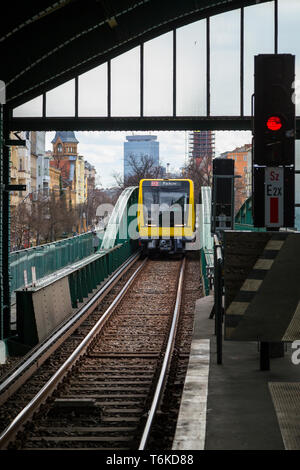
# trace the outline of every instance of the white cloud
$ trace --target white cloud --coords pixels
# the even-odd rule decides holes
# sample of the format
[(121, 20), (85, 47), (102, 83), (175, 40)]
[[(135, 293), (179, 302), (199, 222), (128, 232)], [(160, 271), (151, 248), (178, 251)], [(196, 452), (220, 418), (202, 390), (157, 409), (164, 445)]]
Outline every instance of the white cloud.
[(252, 139), (252, 133), (249, 131), (216, 131), (215, 144), (216, 156), (217, 156), (226, 151), (230, 151), (245, 144), (251, 143)]

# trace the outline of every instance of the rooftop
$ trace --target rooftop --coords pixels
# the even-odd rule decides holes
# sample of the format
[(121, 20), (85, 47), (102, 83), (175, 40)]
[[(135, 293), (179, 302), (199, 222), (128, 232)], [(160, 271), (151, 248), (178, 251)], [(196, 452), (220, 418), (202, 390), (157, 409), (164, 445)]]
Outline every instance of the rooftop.
[(157, 140), (157, 136), (149, 135), (138, 135), (134, 136), (126, 136), (126, 139), (129, 141), (146, 141)]
[(56, 142), (58, 138), (60, 138), (62, 142), (67, 142), (78, 143), (80, 142), (76, 139), (74, 131), (56, 131), (55, 137), (54, 138), (51, 143), (55, 143)]

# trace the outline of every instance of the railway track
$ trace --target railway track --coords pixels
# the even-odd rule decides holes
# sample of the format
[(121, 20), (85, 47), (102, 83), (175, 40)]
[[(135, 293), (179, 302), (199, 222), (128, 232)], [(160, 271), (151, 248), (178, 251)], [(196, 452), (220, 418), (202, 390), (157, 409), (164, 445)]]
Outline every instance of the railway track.
[[(80, 449), (115, 450), (144, 449), (147, 444), (152, 424), (156, 422), (156, 411), (163, 408), (163, 391), (166, 395), (168, 373), (172, 361), (172, 370), (181, 369), (174, 365), (173, 349), (178, 352), (181, 346), (175, 344), (176, 330), (182, 331), (180, 336), (188, 344), (186, 327), (177, 326), (183, 289), (185, 261), (154, 261), (144, 260), (129, 276), (114, 300), (108, 299), (105, 307), (103, 302), (60, 347), (47, 361), (47, 374), (39, 370), (5, 403), (5, 415), (1, 421), (7, 425), (0, 435), (0, 448), (29, 449)], [(24, 405), (15, 413), (16, 403)], [(55, 371), (50, 374), (49, 369), (52, 363)], [(177, 380), (173, 373), (173, 387)], [(95, 318), (91, 328), (91, 316)], [(10, 414), (14, 418), (9, 422)], [(190, 321), (188, 329), (192, 330)]]

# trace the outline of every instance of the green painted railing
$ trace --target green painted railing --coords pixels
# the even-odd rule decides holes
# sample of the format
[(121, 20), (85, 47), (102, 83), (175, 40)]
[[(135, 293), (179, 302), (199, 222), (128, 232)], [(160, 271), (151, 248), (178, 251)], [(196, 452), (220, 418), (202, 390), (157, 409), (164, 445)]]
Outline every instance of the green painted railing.
[[(11, 283), (11, 290), (12, 292), (19, 288), (24, 286), (24, 270), (26, 270), (28, 283), (32, 283), (32, 272), (31, 268), (35, 267), (37, 280), (49, 275), (60, 269), (85, 258), (94, 253), (92, 231), (87, 233), (55, 242), (10, 253)], [(138, 187), (129, 187), (124, 190), (120, 196), (114, 208), (106, 228), (106, 232), (98, 231), (97, 234), (101, 244), (101, 250), (109, 250), (117, 245), (129, 240), (128, 228), (130, 224), (136, 217), (136, 209), (131, 214), (129, 208), (137, 203), (138, 193)]]
[(137, 241), (130, 240), (118, 245), (106, 252), (100, 252), (92, 257), (88, 260), (68, 274), (70, 293), (73, 308), (77, 308), (78, 304), (85, 298), (102, 282), (126, 261), (138, 248)]
[[(11, 290), (12, 292), (18, 288), (24, 286), (24, 269), (27, 273), (28, 284), (32, 281), (32, 273), (31, 268), (35, 266), (36, 272), (36, 278), (40, 279), (58, 270), (92, 254), (94, 252), (93, 245), (93, 236), (91, 231), (83, 234), (55, 242), (10, 253), (11, 283)], [(103, 236), (103, 232), (96, 232), (100, 240)]]
[(267, 230), (264, 228), (258, 228), (253, 226), (252, 207), (252, 197), (249, 197), (240, 208), (235, 217), (235, 224), (234, 226), (235, 230), (252, 231), (256, 231), (263, 232)]
[[(77, 308), (95, 289), (99, 287), (125, 263), (130, 256), (137, 252), (138, 241), (129, 240), (106, 251), (99, 251), (36, 282), (37, 283), (26, 288), (20, 288), (16, 290), (16, 304), (17, 334), (6, 338), (7, 351), (11, 355), (23, 355), (39, 342), (49, 335), (62, 321), (67, 320), (72, 313), (72, 308)], [(41, 314), (41, 308), (48, 321), (43, 325), (38, 324), (38, 319)], [(53, 295), (57, 288), (61, 289), (58, 293), (58, 302)], [(57, 316), (52, 317), (52, 313), (56, 310)]]

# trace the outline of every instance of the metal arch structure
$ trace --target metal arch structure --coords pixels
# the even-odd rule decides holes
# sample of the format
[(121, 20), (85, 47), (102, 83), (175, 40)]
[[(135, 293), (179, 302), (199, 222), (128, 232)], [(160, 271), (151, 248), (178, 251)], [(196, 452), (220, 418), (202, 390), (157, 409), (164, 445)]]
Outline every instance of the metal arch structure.
[[(0, 41), (0, 52), (3, 65), (1, 80), (6, 83), (6, 103), (10, 111), (14, 108), (38, 96), (43, 95), (43, 114), (41, 118), (13, 118), (9, 112), (10, 129), (51, 130), (71, 129), (76, 130), (186, 130), (201, 129), (228, 130), (251, 130), (251, 120), (244, 116), (243, 93), (243, 9), (251, 5), (270, 2), (274, 4), (274, 25), (278, 24), (278, 0), (263, 0), (259, 2), (251, 0), (166, 0), (162, 2), (158, 0), (61, 0), (56, 2), (43, 0), (38, 2), (23, 2), (17, 5), (13, 0), (2, 15), (3, 25)], [(171, 116), (160, 118), (144, 116), (143, 89), (143, 61), (141, 59), (140, 102), (140, 116), (133, 118), (111, 117), (111, 90), (110, 61), (115, 57), (139, 45), (142, 59), (143, 55), (143, 43), (169, 31), (173, 31), (173, 111)], [(210, 72), (209, 68), (210, 46), (209, 20), (211, 16), (235, 9), (241, 9), (241, 71), (240, 112), (238, 116), (228, 117), (210, 116)], [(207, 115), (202, 117), (177, 116), (176, 109), (176, 28), (204, 18), (207, 22), (207, 95), (206, 99)], [(87, 118), (78, 117), (78, 76), (106, 62), (108, 63), (107, 72), (107, 117)], [(75, 116), (70, 118), (46, 118), (46, 92), (72, 79), (75, 79)], [(274, 53), (278, 48), (278, 29), (275, 25), (274, 44)]]

